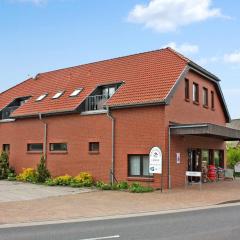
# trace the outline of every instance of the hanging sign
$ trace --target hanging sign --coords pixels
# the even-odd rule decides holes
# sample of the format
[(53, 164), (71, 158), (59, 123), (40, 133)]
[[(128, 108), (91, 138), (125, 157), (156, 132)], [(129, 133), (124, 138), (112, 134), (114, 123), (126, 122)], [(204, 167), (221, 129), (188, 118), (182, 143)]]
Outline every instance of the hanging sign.
[(153, 147), (150, 152), (149, 157), (149, 172), (151, 173), (155, 173), (162, 174), (162, 152), (160, 148), (158, 147)]

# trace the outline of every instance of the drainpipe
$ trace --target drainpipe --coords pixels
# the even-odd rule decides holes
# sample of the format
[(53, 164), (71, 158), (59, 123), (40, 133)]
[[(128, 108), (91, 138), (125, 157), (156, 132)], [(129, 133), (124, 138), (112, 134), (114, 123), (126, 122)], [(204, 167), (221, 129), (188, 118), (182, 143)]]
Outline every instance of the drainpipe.
[(42, 116), (41, 112), (40, 114), (39, 112), (39, 119), (44, 125), (44, 138), (43, 151), (43, 155), (46, 162), (47, 156), (47, 123), (43, 121)]
[(111, 178), (110, 176), (111, 182), (111, 184), (113, 184), (115, 179), (115, 120), (113, 116), (111, 114), (109, 107), (107, 107), (107, 115), (112, 121), (112, 155), (111, 168), (110, 172)]
[(171, 128), (169, 125), (168, 130), (168, 188), (171, 189), (171, 163), (170, 165), (171, 161)]

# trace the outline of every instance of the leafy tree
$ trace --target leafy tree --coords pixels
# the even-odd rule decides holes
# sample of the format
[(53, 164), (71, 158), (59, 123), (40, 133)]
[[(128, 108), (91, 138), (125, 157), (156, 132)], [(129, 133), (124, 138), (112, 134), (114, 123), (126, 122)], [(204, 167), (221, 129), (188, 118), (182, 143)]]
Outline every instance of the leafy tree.
[(47, 179), (51, 177), (49, 170), (48, 170), (46, 165), (46, 161), (44, 157), (45, 156), (42, 156), (40, 162), (37, 167), (37, 182), (42, 183), (44, 183)]
[(9, 163), (9, 158), (7, 152), (3, 151), (2, 150), (0, 157), (0, 179), (6, 179), (8, 177)]
[(237, 148), (229, 148), (227, 151), (227, 164), (229, 168), (233, 169), (236, 164), (236, 163), (240, 162), (240, 149), (239, 147)]

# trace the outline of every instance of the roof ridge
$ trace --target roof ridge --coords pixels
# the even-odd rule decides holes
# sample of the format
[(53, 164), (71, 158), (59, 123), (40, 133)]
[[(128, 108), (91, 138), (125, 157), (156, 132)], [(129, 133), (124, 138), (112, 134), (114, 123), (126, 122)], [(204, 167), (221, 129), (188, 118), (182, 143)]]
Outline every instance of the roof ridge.
[(119, 59), (122, 59), (135, 56), (151, 53), (158, 52), (165, 50), (167, 48), (161, 48), (159, 49), (158, 49), (147, 51), (132, 54), (116, 57), (100, 60), (95, 61), (91, 62), (78, 65), (77, 65), (70, 67), (61, 68), (57, 69), (44, 72), (40, 73), (37, 74), (45, 74), (53, 72), (62, 70), (66, 70), (79, 67), (81, 66), (85, 66), (94, 64), (99, 63), (106, 62)]
[(168, 47), (164, 48), (170, 51), (179, 57), (183, 60), (189, 62), (187, 63), (191, 62), (191, 60), (185, 56), (174, 49), (170, 47)]

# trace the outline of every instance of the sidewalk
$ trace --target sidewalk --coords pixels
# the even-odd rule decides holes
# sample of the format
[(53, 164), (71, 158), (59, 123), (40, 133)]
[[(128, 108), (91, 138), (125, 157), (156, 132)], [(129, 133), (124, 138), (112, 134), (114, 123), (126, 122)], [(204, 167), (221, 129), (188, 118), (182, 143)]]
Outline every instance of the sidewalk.
[(74, 194), (25, 201), (9, 202), (4, 202), (0, 203), (0, 224), (4, 224), (56, 220), (82, 218), (101, 217), (115, 215), (134, 214), (138, 213), (177, 209), (208, 206), (230, 201), (240, 201), (240, 179), (233, 182), (229, 181), (203, 185), (202, 191), (199, 190), (198, 186), (194, 186), (187, 189), (179, 189), (161, 192), (157, 191), (152, 193), (138, 194), (134, 194), (125, 192), (109, 191), (98, 191)]

